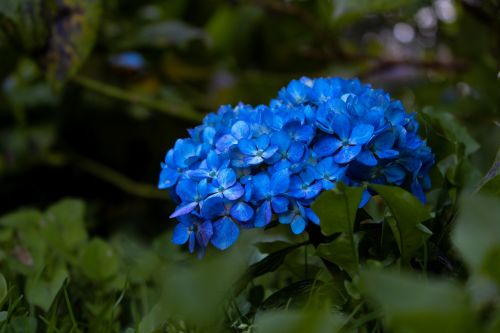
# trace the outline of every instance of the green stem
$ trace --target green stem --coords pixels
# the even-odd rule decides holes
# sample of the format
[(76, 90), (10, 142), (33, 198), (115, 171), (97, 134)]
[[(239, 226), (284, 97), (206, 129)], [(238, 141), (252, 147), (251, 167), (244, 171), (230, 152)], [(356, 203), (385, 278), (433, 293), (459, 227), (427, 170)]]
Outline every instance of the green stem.
[(54, 153), (49, 155), (44, 159), (46, 163), (53, 166), (61, 166), (69, 164), (73, 164), (77, 167), (101, 179), (130, 194), (140, 197), (150, 199), (158, 199), (165, 200), (166, 196), (153, 186), (149, 184), (138, 182), (130, 179), (124, 175), (106, 166), (81, 156), (74, 155), (69, 157), (67, 157), (61, 154)]
[(152, 110), (158, 111), (181, 119), (193, 122), (201, 122), (203, 115), (195, 111), (186, 105), (180, 105), (166, 102), (128, 91), (82, 76), (75, 76), (73, 79), (74, 82), (89, 90), (91, 90), (100, 94), (117, 99), (134, 104), (139, 104)]

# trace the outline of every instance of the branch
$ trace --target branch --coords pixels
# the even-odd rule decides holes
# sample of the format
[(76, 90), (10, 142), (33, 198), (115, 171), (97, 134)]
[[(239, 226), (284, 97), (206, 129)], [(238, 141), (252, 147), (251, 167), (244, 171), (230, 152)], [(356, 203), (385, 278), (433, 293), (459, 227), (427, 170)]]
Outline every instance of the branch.
[(87, 89), (109, 97), (117, 99), (134, 104), (139, 104), (153, 110), (161, 112), (172, 116), (181, 119), (193, 122), (200, 122), (204, 116), (185, 105), (176, 105), (171, 103), (167, 103), (157, 99), (153, 99), (143, 95), (131, 92), (104, 83), (82, 76), (77, 76), (72, 79), (76, 83)]

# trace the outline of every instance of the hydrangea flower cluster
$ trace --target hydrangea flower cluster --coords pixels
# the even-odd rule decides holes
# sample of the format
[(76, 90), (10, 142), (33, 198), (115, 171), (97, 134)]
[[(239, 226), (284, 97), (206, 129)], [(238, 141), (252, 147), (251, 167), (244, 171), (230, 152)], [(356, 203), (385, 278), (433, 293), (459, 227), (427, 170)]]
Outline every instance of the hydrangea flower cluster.
[[(266, 227), (273, 219), (290, 226), (294, 234), (301, 234), (309, 223), (320, 224), (319, 220), (310, 207), (321, 192), (332, 189), (339, 180), (349, 186), (360, 186), (364, 183), (391, 184), (410, 189), (420, 200), (425, 201), (424, 190), (430, 187), (429, 170), (434, 162), (434, 155), (417, 133), (418, 125), (413, 114), (407, 114), (401, 102), (390, 98), (386, 92), (374, 89), (355, 80), (332, 78), (303, 78), (290, 82), (269, 105), (251, 106), (239, 103), (236, 107), (222, 106), (218, 112), (207, 115), (201, 125), (189, 130), (189, 138), (179, 139), (166, 155), (158, 185), (160, 189), (168, 189), (178, 206), (170, 217), (179, 219), (173, 234), (173, 242), (178, 245), (187, 243), (191, 252), (197, 250), (203, 253), (209, 243), (223, 251), (237, 240), (241, 229)], [(371, 194), (365, 190), (361, 204), (365, 205)]]

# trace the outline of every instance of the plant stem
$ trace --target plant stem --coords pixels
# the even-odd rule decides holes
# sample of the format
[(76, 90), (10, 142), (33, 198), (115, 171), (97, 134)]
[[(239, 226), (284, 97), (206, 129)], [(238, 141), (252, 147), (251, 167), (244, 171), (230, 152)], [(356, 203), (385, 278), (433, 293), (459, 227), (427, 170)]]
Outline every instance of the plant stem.
[(203, 115), (195, 111), (186, 105), (177, 105), (173, 103), (169, 103), (156, 99), (151, 98), (144, 95), (131, 92), (83, 76), (75, 76), (72, 80), (76, 83), (87, 89), (109, 97), (117, 99), (134, 104), (139, 104), (152, 110), (158, 111), (181, 119), (193, 122), (201, 122)]

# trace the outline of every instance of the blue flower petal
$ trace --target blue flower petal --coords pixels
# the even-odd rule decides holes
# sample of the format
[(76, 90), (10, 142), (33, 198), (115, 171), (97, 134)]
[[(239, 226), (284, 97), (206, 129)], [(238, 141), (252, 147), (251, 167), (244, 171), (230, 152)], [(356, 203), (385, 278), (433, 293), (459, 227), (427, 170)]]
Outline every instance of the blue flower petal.
[(236, 203), (238, 204), (233, 205), (230, 211), (231, 216), (237, 220), (242, 222), (246, 222), (252, 219), (254, 213), (252, 208), (247, 204), (243, 202)]
[(366, 143), (371, 139), (373, 135), (374, 129), (372, 125), (365, 124), (362, 124), (355, 126), (352, 131), (349, 142), (354, 145), (360, 145)]
[(198, 203), (196, 202), (191, 202), (184, 205), (179, 206), (169, 217), (172, 218), (178, 217), (184, 215), (185, 215), (193, 211), (198, 205)]
[(171, 187), (175, 185), (179, 177), (179, 173), (175, 170), (167, 168), (165, 168), (161, 170), (158, 186), (159, 189), (166, 189)]
[(297, 235), (298, 234), (302, 233), (305, 229), (306, 223), (305, 219), (301, 216), (299, 215), (297, 215), (293, 220), (291, 223), (291, 229), (293, 233)]
[(271, 206), (269, 201), (264, 201), (261, 206), (257, 209), (254, 223), (256, 227), (263, 227), (267, 225), (271, 220), (272, 216)]
[(265, 135), (263, 135), (259, 137), (255, 140), (255, 143), (257, 147), (259, 150), (263, 150), (267, 148), (269, 144), (270, 141), (269, 136)]
[(201, 246), (206, 247), (208, 244), (213, 235), (213, 226), (211, 222), (210, 221), (206, 221), (201, 224), (200, 224), (198, 228), (198, 232), (196, 233), (196, 237), (198, 242)]
[(378, 164), (378, 162), (377, 160), (371, 151), (367, 150), (362, 152), (356, 157), (356, 160), (365, 165), (370, 166), (374, 166)]
[(213, 223), (213, 235), (211, 239), (211, 243), (219, 250), (224, 250), (231, 246), (235, 242), (239, 236), (239, 229), (235, 223), (228, 217), (225, 217)]
[(343, 140), (349, 139), (349, 137), (351, 133), (351, 128), (350, 121), (348, 116), (344, 114), (337, 114), (334, 118), (334, 120), (332, 126), (334, 131), (342, 141)]
[(288, 190), (290, 183), (289, 170), (287, 169), (283, 169), (273, 174), (270, 181), (270, 190), (272, 195), (276, 195), (284, 193)]
[(345, 146), (342, 148), (340, 150), (334, 157), (334, 160), (336, 163), (343, 164), (347, 163), (353, 160), (361, 151), (361, 146)]
[(222, 152), (227, 152), (231, 147), (236, 145), (238, 142), (232, 135), (228, 134), (226, 134), (219, 138), (216, 143), (216, 147), (217, 151)]
[(243, 121), (238, 121), (232, 126), (231, 131), (232, 136), (238, 140), (245, 138), (248, 138), (250, 134), (250, 129), (247, 123)]
[(321, 138), (320, 138), (313, 147), (313, 151), (315, 152), (318, 157), (330, 156), (331, 155), (339, 149), (342, 145), (342, 143), (337, 139), (331, 136), (325, 136)]
[(281, 213), (285, 213), (288, 209), (289, 204), (289, 200), (287, 198), (280, 196), (276, 196), (278, 197), (273, 197), (271, 201), (271, 204), (273, 211), (279, 214)]
[(254, 142), (255, 141), (253, 141), (249, 139), (243, 139), (239, 141), (238, 146), (238, 147), (241, 152), (242, 153), (246, 155), (253, 155), (257, 152), (257, 148)]
[(221, 170), (220, 170), (217, 176), (217, 181), (219, 185), (226, 189), (230, 187), (236, 183), (236, 175), (233, 169), (229, 168)]
[(398, 156), (399, 156), (399, 152), (395, 150), (389, 149), (385, 149), (387, 150), (379, 150), (375, 151), (375, 153), (379, 158), (386, 159), (394, 158)]
[(182, 223), (178, 223), (175, 227), (173, 231), (172, 240), (173, 243), (179, 245), (185, 244), (188, 240), (190, 234), (189, 225), (184, 224)]
[(223, 194), (226, 199), (234, 201), (240, 198), (244, 195), (245, 191), (243, 187), (240, 183), (236, 183), (235, 185), (223, 191)]
[(295, 142), (290, 145), (290, 147), (287, 153), (288, 159), (293, 162), (297, 162), (301, 160), (304, 156), (306, 149), (305, 145), (299, 142)]

